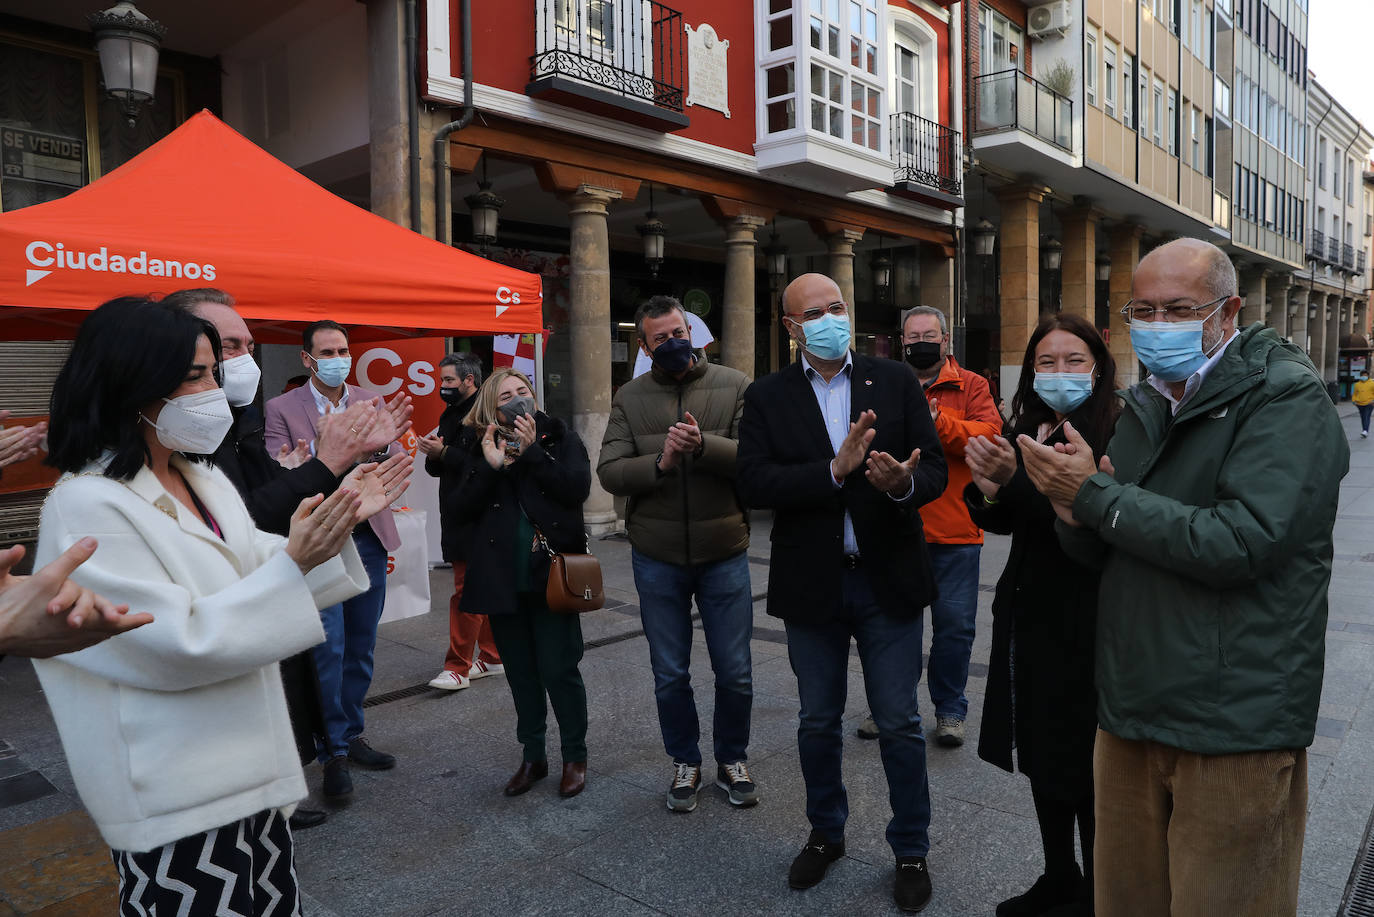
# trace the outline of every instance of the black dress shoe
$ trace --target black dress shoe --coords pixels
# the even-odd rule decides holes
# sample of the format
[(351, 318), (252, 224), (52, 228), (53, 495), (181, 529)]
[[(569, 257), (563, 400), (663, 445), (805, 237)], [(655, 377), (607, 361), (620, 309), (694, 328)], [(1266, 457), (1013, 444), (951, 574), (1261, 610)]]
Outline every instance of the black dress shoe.
[(343, 754), (332, 758), (324, 764), (323, 785), (323, 794), (326, 799), (332, 802), (344, 801), (353, 793), (353, 785), (348, 766), (348, 760)]
[(919, 912), (928, 904), (932, 896), (932, 886), (925, 857), (910, 856), (897, 858), (894, 886), (894, 900), (898, 907), (904, 912)]
[(395, 756), (374, 750), (361, 736), (350, 741), (348, 752), (348, 759), (359, 766), (367, 769), (378, 770), (392, 769), (396, 762)]
[(506, 796), (516, 796), (527, 792), (537, 780), (545, 778), (548, 773), (547, 760), (534, 762), (522, 761), (521, 765), (506, 785), (503, 791)]
[(321, 824), (328, 819), (327, 813), (321, 810), (311, 809), (299, 805), (288, 819), (290, 827), (293, 831), (304, 830)]
[(564, 798), (571, 798), (581, 793), (585, 787), (586, 781), (586, 762), (564, 762), (559, 789), (559, 795)]
[(835, 842), (827, 841), (821, 833), (813, 829), (806, 844), (792, 863), (789, 871), (788, 880), (790, 888), (799, 890), (813, 887), (823, 879), (830, 864), (844, 855), (845, 849), (843, 841)]

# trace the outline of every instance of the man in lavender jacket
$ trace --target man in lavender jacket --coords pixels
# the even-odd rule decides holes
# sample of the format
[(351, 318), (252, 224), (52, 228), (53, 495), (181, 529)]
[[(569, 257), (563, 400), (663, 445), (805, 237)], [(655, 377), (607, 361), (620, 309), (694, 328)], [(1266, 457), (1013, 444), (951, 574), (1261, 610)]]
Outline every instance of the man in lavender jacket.
[[(381, 512), (354, 528), (353, 538), (372, 585), (365, 593), (320, 611), (327, 639), (313, 649), (320, 682), (326, 734), (320, 741), (318, 757), (324, 767), (323, 796), (332, 802), (343, 802), (354, 791), (348, 764), (379, 770), (394, 768), (395, 756), (373, 749), (363, 737), (364, 725), (363, 702), (372, 680), (374, 651), (379, 621), (385, 601), (388, 552), (399, 548), (400, 540), (390, 512)], [(377, 411), (386, 412), (386, 405), (377, 393), (345, 383), (352, 365), (346, 328), (332, 321), (322, 320), (309, 325), (302, 334), (302, 362), (310, 373), (309, 383), (268, 401), (265, 407), (265, 445), (273, 456), (284, 446), (294, 448), (302, 443), (313, 450), (318, 419), (359, 402), (375, 400)], [(375, 456), (380, 460), (400, 448), (394, 441), (387, 451)]]

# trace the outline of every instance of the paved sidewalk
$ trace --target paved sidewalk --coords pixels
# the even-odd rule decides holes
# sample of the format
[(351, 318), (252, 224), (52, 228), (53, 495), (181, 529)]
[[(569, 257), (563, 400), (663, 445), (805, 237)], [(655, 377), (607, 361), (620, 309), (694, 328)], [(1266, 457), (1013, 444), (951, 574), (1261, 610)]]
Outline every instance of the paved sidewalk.
[[(434, 571), (435, 612), (382, 627), (368, 734), (374, 745), (398, 755), (398, 769), (380, 774), (355, 770), (356, 796), (325, 825), (297, 835), (297, 859), (309, 915), (554, 914), (634, 915), (896, 913), (891, 900), (892, 859), (882, 835), (889, 812), (877, 745), (852, 736), (865, 710), (857, 656), (852, 656), (844, 760), (851, 807), (846, 854), (820, 886), (802, 893), (787, 889), (785, 869), (808, 833), (795, 746), (797, 699), (780, 623), (755, 606), (755, 701), (750, 763), (764, 800), (753, 810), (732, 810), (719, 789), (704, 788), (697, 812), (676, 816), (663, 806), (670, 765), (662, 751), (626, 541), (608, 538), (593, 545), (602, 560), (611, 607), (583, 618), (588, 647), (582, 669), (588, 688), (591, 717), (588, 789), (572, 801), (557, 798), (555, 776), (514, 800), (500, 790), (520, 759), (509, 692), (499, 676), (452, 694), (417, 689), (440, 669), (446, 643), (447, 569)], [(1374, 800), (1374, 520), (1374, 444), (1359, 439), (1353, 408), (1340, 407), (1352, 443), (1352, 470), (1343, 485), (1330, 604), (1327, 667), (1317, 738), (1310, 750), (1310, 798), (1300, 914), (1327, 917), (1337, 912)], [(75, 796), (55, 731), (29, 664), (13, 658), (0, 663), (0, 741), (0, 801), (0, 914), (111, 914), (113, 872)], [(970, 681), (969, 745), (955, 751), (929, 746), (933, 813), (930, 867), (936, 891), (928, 915), (991, 914), (995, 903), (1025, 889), (1040, 872), (1039, 845), (1028, 784), (977, 759), (976, 744), (989, 648), (991, 591), (1006, 558), (1007, 539), (991, 536), (983, 552), (978, 632)], [(711, 672), (699, 630), (693, 659), (705, 749), (710, 747)], [(761, 597), (768, 578), (767, 520), (759, 520), (750, 554), (755, 594)], [(550, 716), (551, 767), (557, 769), (557, 731)], [(311, 767), (307, 779), (318, 792), (320, 769)]]

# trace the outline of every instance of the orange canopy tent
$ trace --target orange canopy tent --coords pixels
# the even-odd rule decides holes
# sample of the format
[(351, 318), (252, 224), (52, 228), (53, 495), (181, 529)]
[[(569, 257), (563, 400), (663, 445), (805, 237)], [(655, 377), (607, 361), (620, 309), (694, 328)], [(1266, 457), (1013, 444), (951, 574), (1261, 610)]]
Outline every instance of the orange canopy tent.
[(350, 327), (351, 336), (362, 341), (415, 336), (536, 332), (542, 328), (541, 277), (494, 263), (422, 236), (340, 199), (260, 149), (207, 111), (200, 112), (149, 149), (107, 175), (59, 200), (0, 215), (0, 340), (70, 339), (85, 313), (117, 295), (165, 293), (188, 287), (219, 287), (234, 296), (260, 341), (289, 343), (300, 339), (292, 329), (326, 317)]

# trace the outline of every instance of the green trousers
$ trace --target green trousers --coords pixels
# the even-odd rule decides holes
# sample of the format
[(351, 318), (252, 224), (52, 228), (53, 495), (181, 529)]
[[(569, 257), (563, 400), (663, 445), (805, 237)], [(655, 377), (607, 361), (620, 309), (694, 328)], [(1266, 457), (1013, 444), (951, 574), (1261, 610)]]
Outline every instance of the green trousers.
[(524, 761), (531, 762), (546, 760), (547, 697), (559, 726), (563, 762), (585, 762), (587, 758), (586, 737), (588, 722), (586, 689), (577, 666), (583, 655), (583, 639), (578, 615), (550, 612), (541, 593), (519, 593), (516, 613), (490, 615), (490, 626), (513, 698), (517, 716), (517, 737), (524, 749)]

